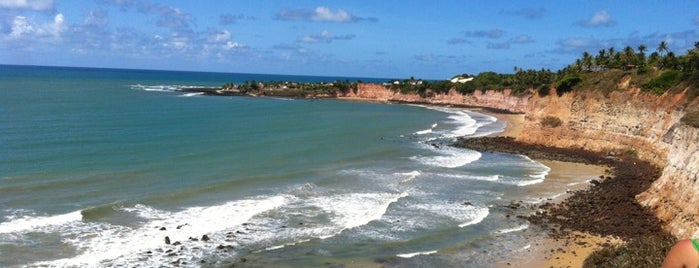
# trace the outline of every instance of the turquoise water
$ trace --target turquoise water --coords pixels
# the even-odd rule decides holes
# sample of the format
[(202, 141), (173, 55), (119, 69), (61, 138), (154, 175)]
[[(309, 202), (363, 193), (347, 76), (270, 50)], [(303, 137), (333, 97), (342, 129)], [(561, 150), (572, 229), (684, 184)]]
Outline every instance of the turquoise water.
[(560, 187), (533, 194), (528, 187), (542, 182), (550, 168), (522, 156), (476, 152), (447, 146), (456, 136), (477, 136), (500, 132), (504, 125), (492, 117), (459, 109), (325, 100), (203, 96), (178, 92), (177, 87), (214, 86), (251, 80), (331, 81), (338, 78), (291, 76), (42, 67), (0, 66), (0, 266), (125, 266), (156, 267), (173, 265), (217, 267), (229, 264), (259, 266), (380, 265), (413, 267), (470, 263), (478, 267), (527, 246), (525, 241), (512, 238), (529, 225), (513, 217), (506, 217), (500, 206), (514, 200), (533, 200), (562, 191)]

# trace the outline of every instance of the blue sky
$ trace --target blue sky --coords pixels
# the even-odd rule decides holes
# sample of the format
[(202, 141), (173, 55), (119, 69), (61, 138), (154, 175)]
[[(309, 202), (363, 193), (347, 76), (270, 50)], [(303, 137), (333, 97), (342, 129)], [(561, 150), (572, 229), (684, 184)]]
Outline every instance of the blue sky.
[(475, 74), (483, 71), (512, 72), (513, 67), (557, 70), (569, 64), (587, 50), (594, 54), (602, 48), (647, 45), (652, 52), (662, 40), (668, 42), (670, 50), (682, 54), (699, 40), (699, 1), (376, 1), (234, 1), (96, 0), (0, 0), (0, 64), (15, 64), (256, 73), (368, 77), (440, 79), (463, 73)]

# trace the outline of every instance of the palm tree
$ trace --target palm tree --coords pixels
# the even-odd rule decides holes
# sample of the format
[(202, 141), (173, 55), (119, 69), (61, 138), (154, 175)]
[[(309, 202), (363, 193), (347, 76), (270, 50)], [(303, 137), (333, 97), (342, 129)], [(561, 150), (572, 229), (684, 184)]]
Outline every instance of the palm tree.
[(602, 49), (598, 51), (598, 54), (595, 60), (595, 61), (598, 66), (603, 68), (606, 67), (607, 63), (607, 56), (606, 52), (608, 52), (604, 49)]
[(668, 45), (666, 41), (661, 41), (657, 49), (657, 50), (661, 55), (662, 57), (663, 53), (668, 52)]
[(591, 69), (593, 59), (591, 55), (587, 52), (585, 52), (584, 51), (582, 60), (583, 70), (588, 71), (592, 70)]
[(645, 53), (645, 52), (647, 48), (645, 45), (642, 44), (638, 46), (639, 56), (639, 62), (644, 65), (646, 60)]
[(631, 65), (635, 64), (634, 60), (636, 57), (635, 53), (632, 47), (630, 46), (626, 46), (624, 49), (624, 60), (626, 65)]

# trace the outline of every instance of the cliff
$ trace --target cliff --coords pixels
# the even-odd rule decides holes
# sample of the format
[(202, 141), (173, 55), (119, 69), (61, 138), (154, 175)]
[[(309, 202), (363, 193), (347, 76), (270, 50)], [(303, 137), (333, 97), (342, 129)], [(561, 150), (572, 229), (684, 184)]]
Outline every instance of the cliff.
[[(622, 81), (607, 96), (599, 91), (573, 91), (559, 96), (554, 93), (544, 97), (535, 94), (514, 95), (509, 91), (478, 91), (470, 95), (463, 95), (453, 90), (445, 94), (436, 94), (428, 98), (413, 94), (398, 93), (376, 84), (360, 84), (355, 92), (351, 92), (341, 97), (372, 100), (436, 104), (444, 104), (483, 107), (525, 114), (525, 126), (516, 139), (520, 141), (558, 147), (577, 148), (608, 153), (634, 154), (663, 168), (662, 176), (654, 182), (648, 190), (638, 195), (635, 199), (666, 223), (665, 228), (678, 237), (699, 236), (699, 195), (694, 194), (699, 192), (699, 147), (699, 130), (679, 123), (687, 106), (687, 99), (684, 94), (667, 94), (659, 96), (643, 92), (638, 88), (629, 86), (628, 81)], [(547, 117), (557, 117), (562, 124), (556, 127), (546, 127), (540, 123)]]
[(514, 113), (525, 113), (528, 105), (529, 95), (525, 96), (517, 96), (513, 95), (511, 90), (497, 91), (477, 91), (472, 94), (467, 95), (461, 94), (455, 90), (451, 90), (446, 94), (434, 94), (430, 97), (422, 97), (417, 94), (405, 94), (388, 89), (381, 85), (375, 84), (358, 84), (357, 90), (349, 92), (341, 97), (347, 98), (360, 99), (383, 101), (389, 101), (415, 103), (423, 103), (441, 105), (454, 105), (478, 107), (484, 107), (506, 111)]

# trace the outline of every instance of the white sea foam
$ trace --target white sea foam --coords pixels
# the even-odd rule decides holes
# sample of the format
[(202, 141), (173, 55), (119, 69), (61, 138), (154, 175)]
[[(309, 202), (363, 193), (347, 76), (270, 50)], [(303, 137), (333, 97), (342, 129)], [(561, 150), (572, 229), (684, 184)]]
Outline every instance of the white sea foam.
[(58, 226), (75, 222), (82, 221), (82, 216), (81, 211), (75, 211), (69, 213), (51, 216), (27, 216), (13, 219), (7, 222), (0, 223), (0, 234), (36, 231), (40, 231), (48, 227)]
[(526, 230), (529, 226), (528, 224), (525, 224), (520, 226), (512, 228), (504, 229), (496, 231), (495, 233), (500, 234), (504, 234), (509, 233)]
[(204, 92), (191, 92), (193, 93), (188, 93), (178, 96), (181, 97), (192, 97), (204, 95)]
[(206, 86), (179, 85), (148, 85), (136, 84), (130, 86), (132, 89), (139, 90), (158, 92), (173, 92), (178, 91), (182, 89), (195, 88), (202, 88)]
[(542, 179), (526, 180), (524, 180), (513, 183), (518, 186), (527, 186), (536, 184), (544, 182), (544, 178), (540, 178)]
[[(63, 259), (37, 264), (51, 266), (94, 266), (110, 262), (117, 266), (121, 263), (127, 264), (136, 261), (150, 267), (147, 262), (141, 260), (143, 252), (157, 250), (164, 246), (164, 237), (168, 237), (173, 242), (189, 243), (189, 237), (200, 237), (205, 234), (209, 235), (239, 226), (258, 214), (271, 210), (283, 205), (286, 201), (284, 195), (264, 198), (233, 201), (221, 205), (206, 207), (194, 207), (176, 212), (164, 211), (141, 205), (131, 208), (125, 208), (124, 211), (135, 213), (139, 216), (149, 220), (146, 224), (135, 228), (105, 224), (87, 224), (71, 228), (79, 231), (75, 239), (66, 239), (80, 250), (80, 254), (72, 258)], [(195, 257), (202, 252), (180, 252), (184, 256)], [(154, 264), (165, 263), (166, 260), (159, 260), (154, 256)]]
[(464, 227), (477, 224), (484, 220), (489, 214), (489, 209), (487, 208), (483, 208), (479, 207), (472, 211), (471, 215), (469, 215), (472, 219), (468, 221), (458, 225), (462, 228)]
[(311, 201), (314, 205), (330, 213), (331, 220), (338, 228), (333, 233), (321, 236), (322, 240), (339, 234), (343, 231), (365, 225), (375, 220), (381, 219), (388, 209), (391, 204), (408, 195), (407, 193), (394, 194), (390, 193), (352, 193), (333, 196), (322, 197)]
[(495, 181), (499, 181), (501, 176), (496, 174), (494, 175), (481, 176), (464, 174), (440, 174), (439, 176), (445, 177), (448, 178), (460, 179), (471, 180), (490, 181), (494, 182)]
[(466, 149), (451, 147), (443, 147), (438, 149), (430, 147), (431, 149), (441, 155), (433, 156), (415, 156), (410, 158), (426, 165), (449, 168), (455, 168), (463, 166), (475, 161), (481, 158), (482, 154), (477, 151)]
[(421, 172), (416, 170), (406, 173), (397, 173), (396, 175), (404, 176), (405, 177), (402, 181), (401, 179), (401, 183), (406, 183), (412, 180), (421, 175)]
[(433, 123), (429, 129), (427, 129), (415, 132), (414, 134), (419, 135), (423, 135), (427, 134), (432, 133), (435, 128), (436, 128), (438, 124), (436, 123)]
[(420, 255), (429, 255), (437, 253), (439, 251), (434, 250), (435, 251), (412, 252), (414, 253), (397, 254), (396, 256), (402, 258), (411, 258)]
[(456, 203), (432, 202), (426, 203), (411, 204), (409, 208), (425, 211), (418, 214), (427, 215), (431, 215), (435, 216), (434, 218), (446, 217), (458, 223), (459, 228), (479, 223), (489, 215), (489, 209), (486, 207), (482, 207), (471, 205), (464, 205)]
[(590, 180), (584, 180), (586, 181), (574, 182), (572, 182), (565, 185), (569, 186), (575, 186), (584, 184), (588, 184), (592, 181)]

